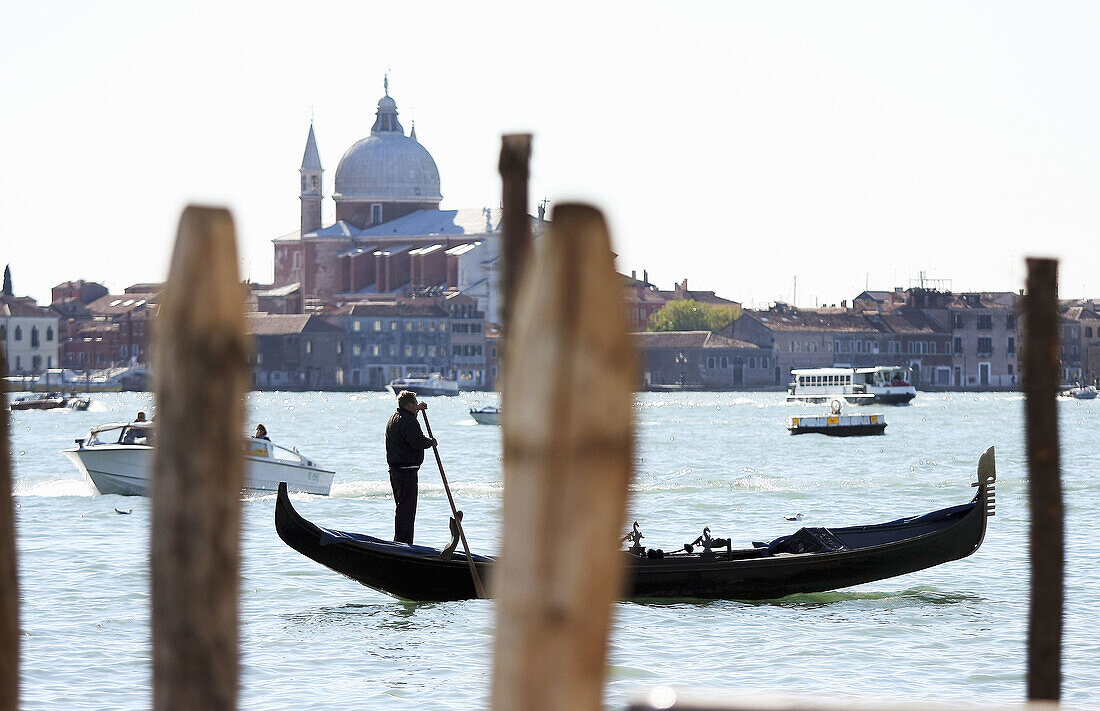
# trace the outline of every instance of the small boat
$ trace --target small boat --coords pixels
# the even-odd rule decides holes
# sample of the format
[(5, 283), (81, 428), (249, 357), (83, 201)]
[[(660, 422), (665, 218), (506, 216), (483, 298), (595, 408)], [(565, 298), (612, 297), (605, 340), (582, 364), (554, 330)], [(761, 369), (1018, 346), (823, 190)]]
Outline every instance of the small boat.
[(90, 405), (90, 398), (74, 395), (67, 396), (59, 392), (48, 392), (46, 393), (36, 393), (20, 397), (11, 403), (9, 409), (13, 411), (60, 409), (67, 408), (82, 411), (87, 410)]
[(1076, 399), (1089, 400), (1097, 398), (1098, 392), (1094, 386), (1083, 386), (1069, 389), (1060, 392), (1059, 395), (1065, 397), (1070, 397)]
[[(635, 530), (634, 545), (623, 553), (628, 563), (626, 599), (684, 598), (750, 600), (779, 598), (793, 594), (823, 592), (907, 574), (970, 556), (983, 542), (988, 518), (994, 515), (996, 470), (993, 447), (984, 452), (978, 465), (977, 493), (968, 503), (874, 525), (831, 528), (808, 527), (747, 549), (734, 549), (728, 539), (710, 538), (708, 529), (696, 542), (671, 552), (639, 547), (640, 531)], [(445, 553), (431, 547), (392, 542), (367, 535), (322, 528), (302, 517), (293, 507), (284, 485), (280, 485), (275, 508), (275, 525), (279, 536), (288, 546), (319, 563), (366, 586), (401, 599), (416, 601), (441, 601), (471, 599), (477, 596), (466, 556), (461, 550)], [(483, 580), (493, 577), (495, 559), (473, 554), (473, 562)]]
[(851, 368), (836, 367), (791, 370), (793, 380), (788, 386), (787, 402), (825, 402), (840, 397), (852, 404), (866, 405), (875, 404), (902, 405), (910, 402), (916, 397), (916, 390), (912, 383), (912, 369), (904, 366), (875, 366), (873, 367)]
[(830, 414), (794, 416), (788, 419), (787, 429), (793, 435), (812, 433), (843, 437), (854, 436), (883, 435), (887, 424), (882, 414), (862, 414), (854, 415), (842, 413), (840, 400), (833, 400)]
[(66, 399), (63, 394), (55, 392), (37, 393), (20, 397), (11, 402), (9, 407), (11, 411), (44, 410), (64, 408), (66, 405)]
[(385, 388), (395, 395), (399, 394), (403, 390), (408, 390), (419, 396), (454, 396), (459, 394), (458, 381), (443, 378), (440, 373), (431, 373), (429, 374), (410, 374), (405, 377), (392, 380)]
[[(107, 423), (93, 428), (86, 439), (75, 439), (76, 447), (62, 451), (88, 478), (100, 494), (148, 496), (152, 463), (152, 440), (156, 428), (152, 421)], [(242, 492), (249, 494), (275, 492), (281, 482), (288, 482), (292, 491), (321, 495), (330, 494), (334, 472), (323, 469), (293, 448), (282, 447), (267, 440), (244, 437), (243, 442), (246, 465), (246, 484)]]
[(470, 409), (469, 414), (478, 424), (495, 425), (500, 425), (501, 412), (499, 407), (493, 406), (486, 406), (478, 409)]

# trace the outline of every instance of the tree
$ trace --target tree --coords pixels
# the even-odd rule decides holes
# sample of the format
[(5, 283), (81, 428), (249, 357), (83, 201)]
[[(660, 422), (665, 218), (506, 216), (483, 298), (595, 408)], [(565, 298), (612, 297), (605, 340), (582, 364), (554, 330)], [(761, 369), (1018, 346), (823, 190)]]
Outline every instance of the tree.
[(651, 316), (647, 327), (647, 331), (704, 331), (717, 332), (727, 327), (741, 316), (741, 309), (736, 306), (727, 306), (687, 300), (674, 300), (668, 302), (658, 311)]
[(6, 296), (13, 296), (13, 289), (10, 270), (10, 264), (5, 267), (3, 278), (3, 287), (2, 293)]

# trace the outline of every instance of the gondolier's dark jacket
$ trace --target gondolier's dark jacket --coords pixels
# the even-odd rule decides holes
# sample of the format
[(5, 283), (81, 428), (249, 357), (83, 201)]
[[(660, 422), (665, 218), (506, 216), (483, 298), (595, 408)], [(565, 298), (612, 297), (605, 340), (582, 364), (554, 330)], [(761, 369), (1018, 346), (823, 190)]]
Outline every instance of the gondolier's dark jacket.
[(418, 422), (417, 415), (403, 409), (398, 409), (394, 415), (388, 421), (385, 435), (387, 462), (390, 468), (411, 467), (418, 467), (424, 462), (424, 450), (431, 447), (431, 439), (424, 435)]

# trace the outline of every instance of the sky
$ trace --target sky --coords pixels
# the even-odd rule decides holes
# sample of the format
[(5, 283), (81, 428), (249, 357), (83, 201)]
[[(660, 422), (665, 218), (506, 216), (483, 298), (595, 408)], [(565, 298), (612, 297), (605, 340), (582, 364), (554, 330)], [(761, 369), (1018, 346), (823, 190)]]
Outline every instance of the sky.
[[(189, 202), (229, 206), (236, 220), (243, 279), (272, 281), (272, 239), (296, 229), (299, 221), (298, 169), (312, 116), (329, 194), (341, 154), (370, 131), (386, 72), (406, 130), (415, 118), (417, 135), (440, 167), (444, 209), (499, 206), (498, 143), (503, 132), (533, 132), (531, 212), (539, 200), (591, 202), (605, 212), (621, 272), (645, 271), (663, 289), (682, 281), (756, 307), (781, 299), (807, 308), (852, 298), (865, 288), (909, 287), (922, 275), (956, 291), (1023, 289), (1026, 256), (1058, 256), (1063, 297), (1100, 297), (1096, 229), (1100, 222), (1100, 6), (1087, 3), (913, 2), (311, 2), (42, 2), (11, 6), (0, 29), (0, 260), (11, 265), (15, 292), (48, 302), (52, 285), (71, 279), (101, 280), (115, 293), (132, 283), (164, 280), (180, 211)], [(326, 199), (326, 224), (335, 211)]]

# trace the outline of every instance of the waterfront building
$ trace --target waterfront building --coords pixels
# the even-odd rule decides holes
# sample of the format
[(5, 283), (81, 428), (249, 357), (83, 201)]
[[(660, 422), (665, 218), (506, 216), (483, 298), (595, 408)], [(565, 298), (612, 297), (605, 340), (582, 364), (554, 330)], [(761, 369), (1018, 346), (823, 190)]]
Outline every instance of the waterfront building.
[(342, 389), (346, 384), (344, 361), (346, 349), (346, 336), (340, 328), (315, 315), (305, 314), (273, 314), (247, 313), (247, 327), (254, 340), (254, 346), (250, 361), (252, 387), (262, 390), (309, 390)]
[(664, 331), (660, 332), (640, 332), (633, 334), (638, 352), (642, 382), (644, 389), (683, 388), (717, 390), (762, 388), (772, 384), (772, 349), (705, 331)]
[[(1063, 377), (1067, 383), (1075, 382), (1068, 377), (1065, 365), (1067, 359), (1071, 362), (1075, 355), (1072, 349), (1067, 353), (1067, 346), (1076, 346), (1076, 356), (1080, 361), (1081, 375), (1080, 382), (1094, 384), (1100, 376), (1100, 314), (1094, 301), (1088, 300), (1073, 300), (1062, 303), (1062, 321), (1077, 323), (1077, 329), (1067, 329), (1063, 325), (1063, 344), (1062, 348), (1063, 368)], [(1077, 340), (1071, 343), (1069, 339), (1074, 337), (1075, 332)]]
[(930, 302), (924, 308), (931, 313), (946, 311), (948, 324), (951, 331), (953, 386), (962, 389), (993, 390), (1003, 389), (1012, 390), (1019, 388), (1019, 362), (1018, 294), (1011, 292), (967, 292), (963, 293), (935, 292), (924, 290)]
[(432, 298), (407, 301), (357, 303), (339, 307), (323, 318), (342, 333), (347, 345), (343, 358), (349, 376), (342, 385), (354, 389), (380, 389), (393, 380), (414, 373), (439, 373), (451, 378), (449, 312)]
[(38, 305), (35, 299), (28, 297), (16, 297), (13, 292), (10, 271), (6, 268), (3, 289), (0, 293), (0, 341), (3, 345), (7, 360), (7, 371), (2, 375), (37, 375), (47, 369), (57, 367), (59, 360), (58, 335), (59, 327), (59, 317), (52, 309)]
[(64, 318), (64, 336), (62, 346), (62, 366), (76, 370), (100, 369), (150, 363), (151, 324), (156, 312), (157, 293), (141, 292), (128, 289), (124, 293), (103, 296), (85, 305), (81, 305), (73, 300), (64, 301), (55, 307)]
[(451, 337), (451, 369), (454, 379), (458, 381), (459, 388), (464, 390), (483, 389), (490, 384), (487, 369), (486, 339), (484, 315), (478, 308), (478, 301), (472, 296), (453, 290), (443, 297), (443, 305), (450, 315), (449, 326)]

